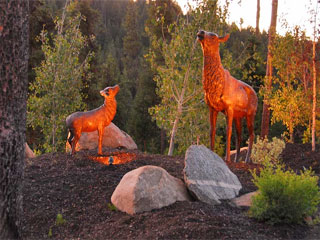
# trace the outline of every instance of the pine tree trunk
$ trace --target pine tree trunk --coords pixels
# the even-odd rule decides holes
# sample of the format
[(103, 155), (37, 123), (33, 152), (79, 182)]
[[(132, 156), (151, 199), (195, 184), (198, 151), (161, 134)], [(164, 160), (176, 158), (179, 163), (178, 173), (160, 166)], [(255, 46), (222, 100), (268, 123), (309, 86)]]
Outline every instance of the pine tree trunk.
[[(267, 61), (266, 77), (265, 82), (266, 94), (268, 94), (271, 92), (272, 82), (272, 60), (273, 56), (272, 52), (274, 45), (274, 40), (276, 32), (277, 12), (278, 4), (278, 0), (272, 0), (272, 11), (271, 22), (269, 30), (268, 52)], [(269, 105), (265, 100), (263, 104), (263, 109), (261, 127), (261, 137), (264, 138), (268, 137), (269, 132), (270, 114)]]
[(259, 26), (260, 18), (260, 0), (257, 0), (257, 6), (256, 21), (256, 33), (257, 37), (260, 32)]
[(28, 17), (29, 5), (27, 0), (16, 0), (14, 1), (0, 1), (0, 80), (1, 78), (0, 87), (0, 239), (11, 239), (20, 237), (21, 220), (22, 210), (22, 183), (24, 166), (26, 119), (26, 105), (28, 81), (27, 76), (28, 67), (29, 29)]
[(313, 97), (312, 114), (312, 151), (315, 151), (315, 140), (316, 122), (316, 63), (315, 54), (316, 56), (315, 47), (315, 40), (314, 38), (313, 45)]

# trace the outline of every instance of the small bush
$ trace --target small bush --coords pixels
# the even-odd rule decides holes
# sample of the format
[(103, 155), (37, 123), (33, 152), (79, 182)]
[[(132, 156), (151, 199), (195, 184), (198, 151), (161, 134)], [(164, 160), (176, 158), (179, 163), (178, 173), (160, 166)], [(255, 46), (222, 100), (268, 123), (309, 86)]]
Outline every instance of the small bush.
[(254, 145), (253, 144), (251, 158), (254, 163), (256, 163), (264, 165), (268, 165), (268, 163), (277, 164), (281, 163), (280, 162), (280, 155), (285, 147), (285, 142), (282, 140), (275, 137), (269, 142), (267, 138), (263, 139), (259, 138), (258, 136), (257, 141)]
[(50, 227), (48, 234), (48, 236), (50, 239), (53, 235), (52, 232), (52, 228)]
[(61, 225), (65, 223), (66, 223), (66, 222), (65, 218), (64, 220), (62, 214), (58, 213), (56, 217), (56, 225), (59, 226), (57, 225)]
[(254, 183), (258, 188), (259, 194), (253, 197), (252, 205), (249, 211), (249, 215), (260, 220), (266, 221), (272, 224), (279, 223), (301, 223), (306, 216), (311, 216), (317, 211), (317, 207), (320, 202), (320, 194), (318, 185), (318, 177), (313, 175), (312, 170), (306, 170), (300, 173), (299, 175), (290, 170), (285, 171), (283, 166), (279, 165), (272, 165), (270, 164), (262, 169), (259, 177), (254, 170), (252, 173)]
[(110, 211), (116, 211), (119, 209), (115, 208), (117, 207), (112, 204), (112, 203), (108, 203), (107, 206)]

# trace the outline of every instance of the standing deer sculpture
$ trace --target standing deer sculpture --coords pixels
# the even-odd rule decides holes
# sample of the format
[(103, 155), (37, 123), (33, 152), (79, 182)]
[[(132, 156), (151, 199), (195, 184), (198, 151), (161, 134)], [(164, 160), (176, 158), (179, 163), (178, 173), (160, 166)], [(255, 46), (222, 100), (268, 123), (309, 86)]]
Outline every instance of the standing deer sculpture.
[(71, 154), (75, 154), (76, 145), (80, 138), (82, 132), (92, 132), (97, 130), (99, 135), (98, 150), (98, 154), (102, 156), (102, 139), (103, 141), (104, 128), (110, 124), (114, 117), (116, 113), (117, 103), (115, 97), (120, 89), (118, 85), (113, 86), (115, 87), (108, 87), (100, 91), (100, 93), (105, 99), (103, 105), (96, 109), (90, 111), (84, 112), (77, 112), (73, 113), (66, 118), (66, 124), (70, 134), (69, 133), (68, 141), (72, 148)]
[(216, 127), (216, 123), (218, 112), (222, 112), (226, 115), (227, 123), (227, 128), (226, 161), (230, 163), (230, 148), (232, 129), (232, 124), (234, 119), (237, 134), (236, 143), (236, 151), (235, 162), (239, 160), (242, 129), (242, 119), (246, 118), (247, 125), (249, 133), (249, 143), (245, 162), (249, 162), (254, 138), (254, 120), (256, 113), (258, 100), (255, 92), (252, 87), (241, 81), (236, 79), (230, 75), (229, 71), (223, 68), (219, 52), (219, 43), (228, 41), (229, 35), (220, 38), (217, 34), (200, 30), (197, 34), (197, 38), (201, 45), (203, 53), (203, 71), (202, 80), (206, 103), (209, 107), (210, 121), (210, 135), (211, 149), (214, 151)]

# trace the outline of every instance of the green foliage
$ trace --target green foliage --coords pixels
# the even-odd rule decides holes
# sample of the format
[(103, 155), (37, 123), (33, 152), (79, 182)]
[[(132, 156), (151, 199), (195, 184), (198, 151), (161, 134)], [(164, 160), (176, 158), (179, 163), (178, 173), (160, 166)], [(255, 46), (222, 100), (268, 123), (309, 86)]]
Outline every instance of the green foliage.
[(215, 147), (214, 152), (220, 156), (222, 158), (224, 158), (225, 152), (225, 143), (224, 145), (222, 136), (220, 136), (216, 135), (215, 140)]
[(108, 203), (107, 206), (110, 211), (118, 211), (118, 210), (115, 205), (111, 204), (113, 203)]
[[(61, 213), (58, 213), (56, 217), (55, 225), (57, 226), (62, 225), (66, 223), (66, 221), (63, 217)], [(48, 236), (49, 238), (53, 237), (53, 233), (52, 226), (49, 228)]]
[(49, 229), (48, 236), (50, 239), (53, 235), (52, 232), (52, 228), (50, 227)]
[(319, 225), (320, 223), (320, 219), (317, 215), (313, 220), (312, 218), (312, 223), (311, 221), (310, 225)]
[(311, 71), (311, 61), (310, 51), (308, 51), (308, 43), (305, 34), (296, 29), (293, 34), (288, 32), (284, 37), (278, 37), (273, 50), (274, 55), (273, 60), (273, 64), (278, 71), (278, 77), (274, 78), (273, 94), (266, 93), (266, 99), (269, 104), (272, 111), (272, 123), (281, 122), (285, 125), (289, 133), (291, 142), (293, 142), (293, 132), (297, 125), (303, 126), (307, 124), (311, 114), (310, 88), (308, 88), (310, 79), (308, 71)]
[(262, 139), (258, 136), (256, 141), (257, 142), (253, 144), (251, 158), (254, 163), (258, 163), (263, 165), (274, 164), (278, 164), (280, 161), (280, 155), (285, 147), (285, 142), (282, 140), (275, 137), (270, 141), (266, 138)]
[(155, 93), (155, 89), (156, 85), (152, 78), (153, 75), (149, 65), (146, 61), (145, 64), (140, 68), (144, 69), (139, 74), (137, 89), (137, 93), (134, 100), (133, 104), (132, 115), (133, 116), (129, 126), (130, 132), (135, 139), (135, 141), (141, 150), (149, 152), (158, 152), (155, 148), (156, 146), (160, 147), (160, 130), (152, 119), (148, 111), (149, 107), (154, 106), (157, 102), (157, 97)]
[(250, 216), (273, 224), (280, 223), (301, 223), (305, 217), (313, 215), (317, 211), (317, 207), (320, 202), (320, 194), (318, 184), (318, 177), (313, 175), (315, 174), (310, 170), (301, 171), (299, 175), (290, 170), (284, 170), (284, 167), (280, 165), (274, 165), (270, 164), (261, 170), (259, 177), (256, 173), (256, 171), (252, 172), (254, 184), (258, 187), (259, 193), (253, 199), (252, 205), (249, 211)]
[(272, 95), (271, 99), (269, 100), (270, 108), (273, 112), (271, 122), (273, 123), (278, 122), (282, 122), (286, 127), (289, 133), (290, 137), (290, 141), (293, 142), (293, 133), (296, 126), (300, 125), (304, 125), (307, 123), (310, 111), (310, 106), (307, 101), (304, 91), (300, 88), (294, 89), (292, 85), (287, 85), (286, 87), (282, 87), (275, 91)]
[[(166, 39), (162, 39), (161, 49), (164, 65), (159, 65), (160, 62), (157, 53), (149, 52), (149, 58), (151, 65), (156, 67), (157, 73), (154, 78), (157, 84), (157, 88), (156, 92), (161, 100), (159, 104), (149, 109), (150, 113), (160, 128), (164, 128), (171, 136), (177, 144), (178, 150), (178, 154), (184, 152), (187, 147), (194, 143), (199, 142), (208, 146), (209, 140), (209, 136), (208, 110), (204, 100), (202, 85), (202, 51), (199, 44), (196, 41), (196, 34), (200, 27), (214, 31), (222, 35), (225, 17), (226, 12), (218, 6), (217, 1), (213, 0), (208, 0), (200, 3), (198, 7), (194, 10), (189, 12), (188, 16), (180, 18), (176, 24), (168, 28), (172, 40), (168, 43)], [(158, 21), (164, 21), (161, 17)]]
[(133, 113), (133, 104), (137, 94), (139, 77), (142, 68), (143, 48), (142, 41), (143, 31), (140, 27), (139, 23), (140, 19), (140, 10), (139, 4), (133, 1), (129, 1), (127, 6), (127, 10), (123, 22), (123, 27), (125, 31), (125, 34), (123, 38), (123, 55), (121, 59), (123, 65), (123, 69), (121, 79), (121, 84), (120, 84), (122, 95), (124, 95), (125, 101), (123, 107), (119, 103), (119, 108), (124, 116), (122, 119), (123, 129), (131, 134), (132, 134), (134, 128), (132, 127), (134, 118)]
[(55, 223), (58, 227), (58, 225), (62, 225), (62, 224), (66, 223), (66, 222), (65, 218), (64, 220), (62, 214), (58, 213), (56, 217), (56, 222)]
[(311, 141), (312, 136), (311, 135), (311, 130), (309, 126), (304, 132), (303, 135), (302, 142), (303, 144), (310, 143)]
[[(65, 127), (65, 118), (71, 113), (75, 111), (84, 109), (85, 105), (83, 101), (84, 97), (80, 90), (83, 88), (82, 79), (90, 67), (89, 62), (92, 56), (90, 52), (82, 63), (79, 60), (80, 51), (86, 44), (87, 39), (81, 33), (79, 27), (80, 27), (81, 15), (70, 16), (70, 12), (74, 10), (75, 5), (72, 1), (66, 8), (61, 19), (57, 18), (55, 22), (57, 34), (49, 36), (47, 32), (43, 30), (38, 39), (43, 43), (41, 47), (45, 57), (40, 66), (35, 68), (36, 77), (29, 87), (30, 92), (28, 102), (28, 118), (27, 123), (34, 129), (40, 129), (45, 138), (42, 148), (47, 152), (49, 152), (63, 149), (66, 136)], [(86, 78), (90, 78), (90, 74), (86, 74)]]

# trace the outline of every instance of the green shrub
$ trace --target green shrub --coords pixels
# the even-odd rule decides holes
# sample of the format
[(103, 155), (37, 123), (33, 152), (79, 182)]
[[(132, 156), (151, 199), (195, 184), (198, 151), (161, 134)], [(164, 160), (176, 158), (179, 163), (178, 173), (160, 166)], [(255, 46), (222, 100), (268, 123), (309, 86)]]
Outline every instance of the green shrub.
[(280, 162), (280, 155), (285, 147), (285, 142), (282, 140), (275, 137), (269, 142), (267, 138), (263, 139), (262, 139), (258, 136), (256, 143), (253, 145), (252, 150), (251, 158), (254, 163), (262, 164), (265, 165), (269, 163), (275, 164), (279, 164)]
[(313, 175), (313, 171), (309, 170), (301, 171), (299, 175), (290, 170), (285, 171), (283, 165), (272, 165), (270, 164), (262, 169), (259, 177), (255, 171), (252, 172), (254, 184), (258, 187), (259, 192), (260, 193), (253, 197), (252, 205), (249, 211), (249, 215), (260, 220), (266, 221), (272, 224), (279, 223), (301, 223), (305, 217), (313, 215), (317, 210), (318, 205), (320, 202), (320, 194), (318, 185), (318, 177)]
[(64, 220), (62, 214), (58, 213), (56, 217), (56, 225), (59, 226), (57, 225), (61, 225), (65, 223), (66, 223), (66, 222), (65, 218)]
[(53, 235), (52, 232), (52, 228), (50, 227), (49, 229), (48, 236), (50, 239)]
[(113, 203), (108, 203), (107, 206), (110, 211), (117, 211), (118, 210), (115, 205), (111, 204)]

